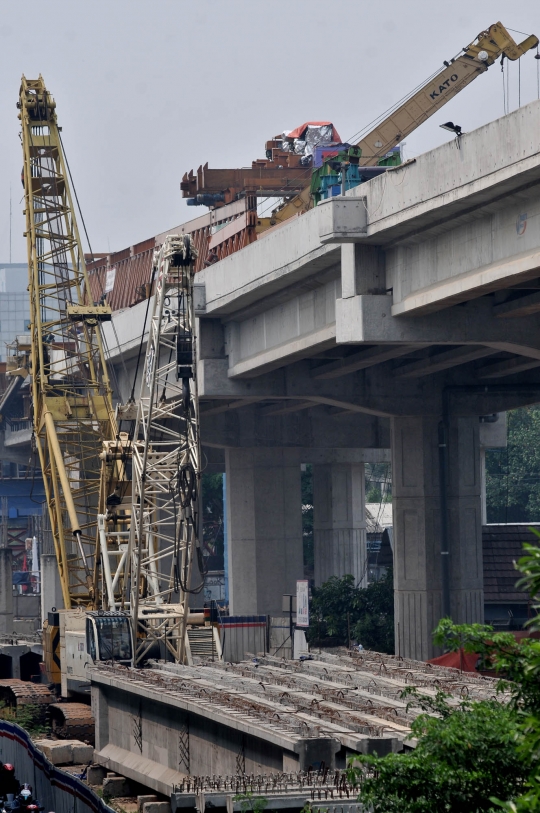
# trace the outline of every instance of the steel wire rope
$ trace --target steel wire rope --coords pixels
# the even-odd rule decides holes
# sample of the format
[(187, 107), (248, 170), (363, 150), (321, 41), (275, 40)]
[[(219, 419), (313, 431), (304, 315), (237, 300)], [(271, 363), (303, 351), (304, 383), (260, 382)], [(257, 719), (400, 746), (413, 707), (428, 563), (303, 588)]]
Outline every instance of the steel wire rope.
[[(149, 311), (151, 296), (147, 297), (147, 303), (143, 325), (143, 328), (138, 352), (137, 361), (134, 373), (131, 392), (129, 398), (129, 402), (134, 402), (135, 398), (135, 387), (141, 358)], [(152, 272), (150, 282), (150, 293), (154, 282), (157, 265), (154, 261), (152, 264)]]
[[(95, 435), (98, 442), (102, 442), (102, 431), (98, 423), (98, 427), (83, 435), (83, 425), (78, 422), (75, 431), (71, 431), (74, 455), (69, 453), (68, 473), (71, 469), (73, 463), (77, 461), (77, 485), (81, 478), (85, 485), (74, 489), (73, 496), (79, 511), (83, 512), (85, 519), (80, 531), (87, 537), (84, 543), (94, 546), (96, 541), (87, 533), (94, 524), (90, 496), (99, 489), (99, 475), (96, 469), (88, 466), (89, 460), (94, 457), (95, 441), (90, 442), (90, 436)], [(100, 364), (99, 352), (93, 341), (93, 331), (86, 329), (84, 333), (84, 348), (81, 347), (82, 336), (75, 332), (75, 343), (78, 350), (80, 372), (83, 376), (83, 381), (78, 384), (69, 369), (68, 349), (65, 353), (66, 363), (66, 377), (71, 383), (72, 395), (76, 398), (81, 388), (90, 400), (94, 400), (94, 390), (96, 386), (103, 391), (103, 369)], [(60, 201), (57, 205), (58, 234), (63, 233), (62, 210), (67, 222), (66, 238), (71, 240), (70, 250), (75, 254), (74, 282), (70, 281), (70, 268), (65, 248), (60, 242), (57, 246), (53, 235), (49, 237), (52, 248), (53, 266), (60, 269), (63, 286), (66, 290), (69, 301), (73, 302), (72, 291), (73, 284), (78, 287), (85, 280), (80, 271), (84, 266), (84, 258), (80, 252), (80, 246), (74, 237), (74, 219), (70, 209), (64, 205), (59, 194)], [(66, 164), (90, 249), (91, 247), (60, 133), (58, 133), (61, 144), (62, 156)], [(81, 546), (82, 564), (88, 576), (86, 560), (88, 555), (95, 556), (95, 552), (88, 554)], [(58, 175), (54, 167), (53, 159), (49, 156), (51, 174)], [(91, 367), (95, 369), (90, 385)], [(66, 330), (69, 334), (71, 328), (66, 326)]]
[(509, 71), (510, 66), (508, 61), (507, 63), (506, 72), (506, 83), (507, 105), (507, 113), (510, 113), (510, 83), (509, 79), (510, 75), (510, 69)]
[[(347, 144), (357, 139), (361, 139), (365, 134), (382, 122), (403, 105), (440, 73), (440, 69), (435, 71), (422, 82), (421, 82), (404, 96), (377, 116), (370, 122), (351, 136), (343, 143)], [(309, 173), (313, 172), (313, 166), (309, 166), (301, 173), (293, 177), (293, 181), (309, 177)], [(273, 204), (271, 203), (260, 211), (259, 217), (263, 216)], [(271, 199), (269, 195), (265, 200)]]
[[(90, 489), (95, 490), (97, 476), (91, 477), (88, 467), (88, 438), (83, 437), (83, 425), (77, 421), (75, 431), (71, 430), (73, 449), (69, 451), (69, 441), (66, 437), (66, 450), (68, 454), (65, 463), (69, 479), (73, 482), (72, 472), (73, 464), (77, 462), (78, 475), (77, 486), (81, 478), (85, 484), (82, 488), (78, 487), (73, 489), (73, 495), (78, 511), (82, 511), (84, 517), (80, 537), (82, 565), (88, 575), (86, 559), (88, 554), (82, 547), (82, 535), (88, 536), (88, 530), (94, 524), (91, 518)], [(69, 380), (75, 398), (82, 386), (88, 398), (93, 400), (93, 392), (89, 379), (91, 363), (97, 369), (91, 331), (86, 330), (84, 334), (84, 350), (80, 345), (81, 337), (75, 332), (76, 344), (81, 375), (87, 375), (86, 383), (80, 381), (78, 386), (72, 370), (70, 375), (67, 347), (64, 353), (66, 364), (65, 372), (68, 383), (66, 394), (69, 389)], [(68, 300), (73, 302), (68, 259), (65, 248), (60, 241), (57, 245), (49, 223), (49, 237), (54, 268), (59, 268), (62, 281)], [(57, 205), (58, 235), (63, 233), (73, 241), (74, 223), (73, 217), (61, 201)], [(81, 259), (78, 242), (75, 248), (72, 243), (70, 250), (75, 256), (74, 283), (78, 288), (80, 273)], [(49, 156), (49, 173), (55, 177), (56, 197), (61, 200), (56, 181), (58, 174), (54, 166), (53, 159)], [(67, 337), (71, 329), (67, 319), (67, 309), (64, 317), (66, 321), (64, 329)], [(63, 222), (60, 212), (63, 208), (68, 230), (64, 231)], [(65, 153), (61, 144), (63, 157), (67, 164)], [(98, 430), (98, 439), (101, 439), (101, 431)], [(94, 544), (90, 538), (86, 544)], [(96, 382), (99, 388), (99, 378)]]
[[(94, 256), (85, 222), (80, 205), (63, 142), (60, 131), (58, 132), (59, 138), (64, 158), (73, 190), (77, 206), (88, 244), (90, 254)], [(123, 352), (119, 340), (113, 318), (111, 318), (111, 325), (119, 353), (126, 381), (128, 380), (128, 375)], [(110, 357), (110, 352), (104, 332), (102, 330), (101, 336), (104, 347)], [(112, 369), (112, 373), (118, 394), (120, 395), (120, 390), (113, 364)], [(102, 298), (104, 295), (105, 279), (104, 277), (102, 288)], [(87, 296), (91, 299), (91, 291), (88, 289)]]

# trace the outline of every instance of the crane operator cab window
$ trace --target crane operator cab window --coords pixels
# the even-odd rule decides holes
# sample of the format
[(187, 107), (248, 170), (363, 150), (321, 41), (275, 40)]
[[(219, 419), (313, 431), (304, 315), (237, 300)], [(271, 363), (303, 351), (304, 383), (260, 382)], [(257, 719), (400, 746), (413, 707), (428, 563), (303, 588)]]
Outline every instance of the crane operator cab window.
[(128, 616), (119, 613), (105, 612), (89, 612), (86, 621), (86, 644), (87, 652), (94, 663), (101, 661), (114, 661), (129, 664), (132, 658), (132, 646), (130, 620)]

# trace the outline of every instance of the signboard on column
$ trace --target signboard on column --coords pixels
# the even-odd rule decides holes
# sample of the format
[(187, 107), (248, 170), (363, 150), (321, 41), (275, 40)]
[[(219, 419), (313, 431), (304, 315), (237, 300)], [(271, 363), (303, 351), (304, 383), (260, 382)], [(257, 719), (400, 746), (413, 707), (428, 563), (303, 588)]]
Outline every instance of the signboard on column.
[(309, 584), (308, 580), (299, 580), (297, 581), (296, 622), (296, 627), (309, 627)]

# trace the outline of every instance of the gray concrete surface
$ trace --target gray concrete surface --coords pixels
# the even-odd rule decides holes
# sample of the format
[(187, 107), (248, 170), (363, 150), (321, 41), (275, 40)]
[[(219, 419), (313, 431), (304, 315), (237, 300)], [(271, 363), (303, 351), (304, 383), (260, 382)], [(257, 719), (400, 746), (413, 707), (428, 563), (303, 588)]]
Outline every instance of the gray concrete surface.
[(227, 523), (229, 544), (229, 601), (231, 615), (272, 614), (280, 614), (283, 594), (296, 593), (296, 579), (303, 579), (303, 565), (300, 464), (294, 449), (259, 449), (229, 449), (226, 454), (227, 494)]
[(35, 740), (35, 744), (45, 755), (53, 765), (85, 764), (91, 762), (93, 754), (92, 746), (86, 744), (78, 740), (57, 740), (44, 738), (44, 739)]
[(317, 465), (313, 466), (313, 496), (314, 510), (313, 525), (314, 539), (315, 585), (319, 586), (333, 576), (353, 575), (357, 584), (367, 587), (367, 557), (366, 536), (364, 463), (343, 463), (341, 464)]
[[(540, 337), (537, 325), (540, 296), (540, 102), (534, 102), (394, 169), (276, 228), (246, 248), (201, 271), (197, 278), (198, 366), (202, 440), (209, 471), (228, 471), (233, 483), (229, 490), (232, 530), (228, 540), (234, 612), (272, 613), (300, 570), (298, 485), (292, 461), (338, 467), (387, 458), (392, 447), (396, 502), (396, 629), (401, 655), (431, 656), (431, 629), (441, 613), (440, 522), (448, 524), (451, 608), (457, 620), (482, 621), (482, 579), (475, 569), (479, 554), (478, 517), (482, 479), (476, 424), (480, 417), (540, 401)], [(365, 554), (359, 496), (349, 498), (347, 477), (339, 487), (323, 467), (316, 476), (316, 579), (349, 571), (360, 575)], [(121, 400), (129, 398), (147, 302), (113, 314), (117, 339), (111, 325), (103, 325)], [(434, 431), (444, 417), (450, 437), (447, 513), (441, 516)], [(276, 482), (268, 483), (253, 461), (266, 455), (289, 462), (269, 465)], [(472, 444), (465, 474), (458, 476), (463, 442), (467, 432)], [(398, 446), (411, 427), (404, 453)]]

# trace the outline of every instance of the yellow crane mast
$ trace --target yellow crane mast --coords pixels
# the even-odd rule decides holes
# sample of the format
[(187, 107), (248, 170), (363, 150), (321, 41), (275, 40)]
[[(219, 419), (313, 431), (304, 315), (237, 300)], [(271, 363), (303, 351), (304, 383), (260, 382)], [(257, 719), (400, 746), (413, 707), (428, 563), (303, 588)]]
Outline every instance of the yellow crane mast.
[(35, 81), (22, 76), (18, 106), (22, 132), (23, 166), (31, 325), (31, 358), (29, 371), (32, 383), (34, 438), (42, 471), (65, 609), (81, 607), (92, 609), (100, 606), (98, 593), (97, 516), (104, 508), (104, 495), (100, 486), (100, 454), (104, 441), (115, 439), (117, 432), (99, 322), (112, 319), (108, 305), (94, 305), (91, 297), (83, 251), (75, 215), (67, 165), (56, 115), (56, 105), (41, 76)]

